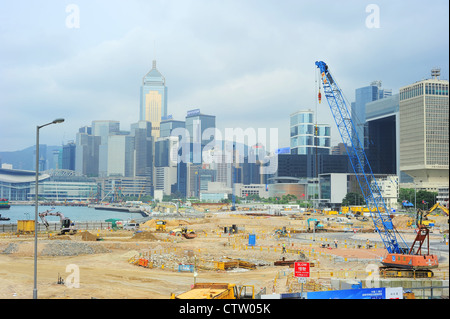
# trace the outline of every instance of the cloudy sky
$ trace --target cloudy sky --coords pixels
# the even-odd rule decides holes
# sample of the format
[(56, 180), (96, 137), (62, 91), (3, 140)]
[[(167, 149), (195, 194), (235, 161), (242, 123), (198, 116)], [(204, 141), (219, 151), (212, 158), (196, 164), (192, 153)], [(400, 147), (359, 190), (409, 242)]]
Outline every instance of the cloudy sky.
[[(442, 78), (448, 79), (449, 43), (448, 0), (415, 1), (404, 0), (390, 1), (210, 0), (63, 1), (59, 0), (24, 1), (0, 1), (0, 151), (15, 151), (34, 145), (36, 127), (59, 117), (65, 118), (66, 122), (41, 129), (41, 144), (60, 145), (74, 139), (79, 128), (97, 120), (120, 120), (122, 130), (129, 130), (129, 125), (139, 120), (139, 92), (143, 77), (151, 68), (153, 59), (157, 59), (157, 68), (165, 76), (168, 89), (168, 113), (182, 121), (189, 109), (200, 108), (203, 113), (215, 115), (217, 128), (278, 128), (279, 147), (289, 147), (289, 115), (297, 110), (318, 109), (318, 123), (334, 124), (326, 102), (316, 106), (315, 60), (326, 61), (348, 100), (353, 102), (356, 88), (369, 85), (373, 80), (381, 80), (384, 86), (397, 93), (400, 87), (430, 77), (431, 67), (442, 68)], [(340, 142), (337, 130), (332, 126), (332, 145)]]

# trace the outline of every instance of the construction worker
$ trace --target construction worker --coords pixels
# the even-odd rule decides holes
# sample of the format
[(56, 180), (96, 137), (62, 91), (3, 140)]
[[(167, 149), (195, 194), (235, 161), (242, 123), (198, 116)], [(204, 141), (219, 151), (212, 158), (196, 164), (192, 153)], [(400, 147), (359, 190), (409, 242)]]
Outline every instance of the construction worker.
[(335, 248), (338, 248), (338, 240), (336, 239), (334, 240)]
[(371, 248), (370, 241), (371, 240), (367, 239), (366, 244), (366, 249), (367, 249)]
[(282, 245), (282, 253), (286, 253), (286, 247), (284, 242)]

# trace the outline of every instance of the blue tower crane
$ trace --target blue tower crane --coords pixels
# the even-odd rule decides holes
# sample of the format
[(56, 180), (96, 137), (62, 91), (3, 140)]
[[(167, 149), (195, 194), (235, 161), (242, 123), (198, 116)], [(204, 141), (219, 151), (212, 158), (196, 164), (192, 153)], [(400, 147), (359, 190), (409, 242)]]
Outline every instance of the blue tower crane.
[(386, 249), (389, 253), (402, 254), (408, 253), (409, 247), (393, 225), (381, 193), (365, 153), (363, 145), (359, 137), (356, 132), (355, 125), (351, 118), (350, 113), (341, 90), (332, 76), (326, 63), (322, 61), (319, 61), (314, 63), (320, 71), (323, 90), (338, 129), (350, 160), (354, 172), (375, 226), (376, 230), (380, 235)]

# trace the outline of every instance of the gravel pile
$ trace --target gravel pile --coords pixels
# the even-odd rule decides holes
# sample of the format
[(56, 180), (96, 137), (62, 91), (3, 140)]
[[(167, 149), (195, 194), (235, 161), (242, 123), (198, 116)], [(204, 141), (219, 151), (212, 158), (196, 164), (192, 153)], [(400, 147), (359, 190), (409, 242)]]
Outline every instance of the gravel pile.
[(11, 254), (18, 251), (18, 245), (15, 243), (11, 243), (0, 253), (7, 254)]
[(98, 244), (90, 243), (90, 244), (78, 242), (69, 241), (61, 240), (55, 240), (46, 244), (41, 253), (42, 256), (76, 256), (80, 255), (89, 254), (106, 253), (111, 251)]
[(194, 263), (194, 259), (193, 257), (185, 256), (180, 256), (173, 254), (170, 253), (166, 254), (154, 254), (150, 255), (149, 261), (153, 262), (153, 266), (158, 268), (162, 266), (163, 264), (165, 267), (172, 268), (177, 268), (179, 264), (192, 264)]

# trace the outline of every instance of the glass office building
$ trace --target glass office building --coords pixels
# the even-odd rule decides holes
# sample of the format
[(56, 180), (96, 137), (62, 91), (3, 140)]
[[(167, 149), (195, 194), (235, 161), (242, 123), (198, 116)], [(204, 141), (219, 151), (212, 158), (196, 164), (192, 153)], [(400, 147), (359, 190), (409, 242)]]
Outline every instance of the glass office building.
[(171, 136), (172, 131), (177, 128), (185, 128), (185, 122), (183, 121), (174, 120), (170, 118), (168, 119), (163, 119), (161, 123), (160, 124), (160, 137), (167, 137)]
[(381, 81), (373, 81), (369, 86), (363, 87), (356, 89), (355, 94), (355, 101), (351, 105), (351, 114), (352, 120), (355, 126), (356, 132), (358, 136), (360, 141), (366, 148), (368, 144), (368, 131), (367, 133), (368, 128), (366, 122), (366, 104), (377, 100), (385, 98), (392, 95), (392, 89), (381, 89)]
[(329, 125), (321, 124), (314, 124), (314, 113), (310, 110), (305, 111), (299, 111), (290, 115), (290, 144), (291, 154), (305, 155), (322, 154), (329, 154), (331, 147), (331, 128)]
[(167, 89), (164, 76), (156, 69), (156, 62), (154, 59), (152, 69), (144, 76), (140, 93), (140, 121), (148, 121), (152, 123), (152, 135), (155, 139), (160, 136), (160, 126), (161, 118), (167, 116)]

